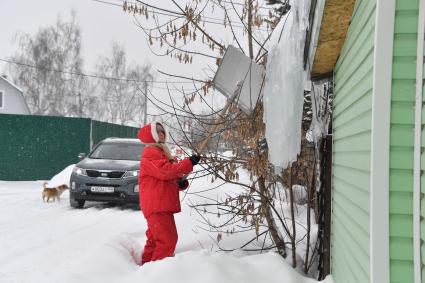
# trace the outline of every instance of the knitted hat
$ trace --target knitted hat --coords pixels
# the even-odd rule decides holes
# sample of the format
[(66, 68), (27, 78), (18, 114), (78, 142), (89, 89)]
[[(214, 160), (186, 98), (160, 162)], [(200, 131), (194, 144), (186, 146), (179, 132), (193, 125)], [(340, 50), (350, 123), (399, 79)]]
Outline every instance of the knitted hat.
[(159, 137), (156, 129), (156, 125), (159, 124), (164, 128), (166, 138), (168, 136), (168, 132), (167, 131), (161, 122), (155, 121), (151, 123), (146, 125), (142, 128), (140, 129), (138, 133), (138, 137), (141, 141), (141, 142), (145, 144), (158, 143), (159, 141)]

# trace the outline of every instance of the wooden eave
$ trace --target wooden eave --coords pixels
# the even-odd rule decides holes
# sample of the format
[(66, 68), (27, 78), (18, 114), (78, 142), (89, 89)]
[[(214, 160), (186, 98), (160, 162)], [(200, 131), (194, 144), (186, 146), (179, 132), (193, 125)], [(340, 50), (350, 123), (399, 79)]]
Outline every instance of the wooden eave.
[(322, 21), (320, 27), (319, 37), (317, 42), (317, 46), (315, 54), (311, 74), (311, 78), (320, 77), (330, 73), (332, 73), (345, 39), (351, 19), (354, 7), (355, 0), (326, 0), (323, 13)]

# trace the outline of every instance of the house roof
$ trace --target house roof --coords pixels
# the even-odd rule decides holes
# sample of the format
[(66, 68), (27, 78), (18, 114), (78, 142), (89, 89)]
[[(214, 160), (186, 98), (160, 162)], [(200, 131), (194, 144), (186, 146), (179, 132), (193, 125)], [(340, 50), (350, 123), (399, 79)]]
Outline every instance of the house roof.
[[(350, 24), (355, 2), (355, 0), (327, 0), (324, 5), (321, 23), (320, 24), (320, 29), (312, 67), (311, 70), (311, 78), (318, 77), (328, 74), (332, 72), (337, 60), (344, 42)], [(313, 41), (312, 44), (316, 44)]]
[(18, 90), (18, 99), (20, 99), (22, 103), (23, 106), (25, 107), (28, 114), (31, 114), (31, 112), (29, 108), (25, 98), (23, 94), (23, 90), (10, 81), (6, 78), (2, 76), (0, 76), (0, 80), (1, 79), (10, 85), (17, 90)]
[(0, 76), (0, 78), (15, 88), (22, 93), (23, 93), (23, 90), (10, 81), (6, 78), (2, 76)]

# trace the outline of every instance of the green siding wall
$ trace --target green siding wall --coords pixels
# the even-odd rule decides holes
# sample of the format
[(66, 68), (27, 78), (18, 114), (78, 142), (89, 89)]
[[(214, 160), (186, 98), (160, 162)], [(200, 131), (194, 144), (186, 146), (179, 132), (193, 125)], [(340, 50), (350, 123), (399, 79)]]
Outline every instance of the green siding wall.
[[(422, 272), (422, 282), (425, 282), (425, 243), (425, 203), (425, 171), (425, 131), (425, 92), (425, 55), (424, 58), (424, 63), (423, 84), (423, 88), (422, 99), (423, 103), (422, 110), (422, 124), (421, 145), (422, 149), (421, 150), (421, 168), (422, 172), (421, 177), (421, 235), (421, 250)], [(424, 55), (425, 53), (425, 41), (424, 43)]]
[[(425, 225), (425, 197), (424, 199), (425, 193), (425, 149), (424, 151), (425, 145), (425, 111), (424, 107), (425, 103), (425, 63), (424, 65), (423, 88), (422, 99), (423, 103), (422, 110), (422, 123), (421, 146), (422, 147), (421, 154), (421, 172), (422, 170), (421, 179), (421, 229), (420, 227), (421, 233), (421, 250), (422, 272), (422, 282), (425, 282)], [(424, 52), (425, 54), (425, 49)]]
[(397, 0), (396, 5), (393, 58), (393, 71), (391, 102), (390, 154), (390, 202), (389, 206), (390, 212), (390, 282), (409, 283), (413, 282), (413, 165), (415, 109), (416, 61), (417, 36), (419, 4), (419, 0)]
[(355, 282), (362, 283), (369, 282), (369, 216), (370, 194), (370, 171), (371, 127), (373, 76), (373, 67), (376, 0), (358, 0), (355, 5), (351, 23), (339, 58), (335, 68), (334, 88), (333, 147), (332, 198), (331, 259), (332, 273), (336, 282)]
[[(331, 240), (332, 272), (336, 282), (369, 282), (369, 231), (371, 119), (373, 80), (373, 68), (375, 20), (375, 0), (357, 0), (355, 9), (346, 39), (335, 69), (335, 93), (333, 125), (334, 138), (332, 194), (332, 231)], [(413, 176), (416, 76), (416, 56), (419, 7), (419, 0), (396, 0), (392, 78), (390, 127), (389, 206), (390, 281), (396, 283), (413, 283)], [(425, 266), (424, 247), (425, 233), (425, 175), (422, 171), (421, 182), (421, 236), (422, 266)], [(425, 88), (422, 97), (424, 102), (422, 110), (422, 137), (421, 166), (425, 169)], [(425, 272), (422, 267), (422, 283), (425, 282)]]

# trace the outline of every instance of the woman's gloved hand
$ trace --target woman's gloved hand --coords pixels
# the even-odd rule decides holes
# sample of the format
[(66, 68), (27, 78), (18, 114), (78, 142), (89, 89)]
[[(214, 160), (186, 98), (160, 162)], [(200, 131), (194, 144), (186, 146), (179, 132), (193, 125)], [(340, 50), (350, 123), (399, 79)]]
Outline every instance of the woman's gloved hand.
[(191, 156), (190, 159), (192, 163), (193, 166), (197, 165), (199, 162), (201, 158), (201, 156), (196, 154), (195, 154)]
[(183, 178), (181, 178), (178, 182), (179, 189), (182, 190), (186, 189), (189, 185), (189, 183), (187, 179)]

